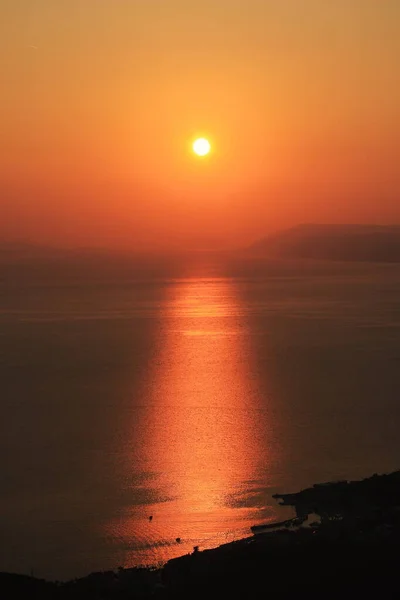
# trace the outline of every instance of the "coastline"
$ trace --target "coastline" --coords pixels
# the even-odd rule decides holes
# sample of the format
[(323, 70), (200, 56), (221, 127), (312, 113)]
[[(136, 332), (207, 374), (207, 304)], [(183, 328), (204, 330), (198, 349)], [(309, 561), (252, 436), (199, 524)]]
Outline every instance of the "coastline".
[[(249, 537), (221, 545), (217, 548), (202, 551), (196, 547), (192, 553), (169, 561), (161, 568), (136, 568), (98, 573), (63, 583), (40, 580), (29, 576), (0, 573), (0, 592), (15, 595), (22, 593), (45, 598), (172, 598), (205, 596), (224, 597), (240, 591), (248, 597), (256, 596), (256, 590), (268, 580), (268, 588), (279, 593), (281, 597), (293, 597), (293, 593), (321, 594), (322, 587), (329, 582), (329, 589), (323, 589), (324, 597), (336, 596), (347, 597), (385, 593), (385, 597), (391, 597), (391, 590), (396, 588), (397, 560), (400, 555), (400, 471), (385, 475), (376, 475), (360, 481), (345, 481), (320, 484), (293, 494), (280, 494), (273, 497), (283, 505), (290, 505), (296, 510), (297, 518), (256, 528), (257, 533)], [(317, 515), (320, 520), (304, 525), (309, 515)]]

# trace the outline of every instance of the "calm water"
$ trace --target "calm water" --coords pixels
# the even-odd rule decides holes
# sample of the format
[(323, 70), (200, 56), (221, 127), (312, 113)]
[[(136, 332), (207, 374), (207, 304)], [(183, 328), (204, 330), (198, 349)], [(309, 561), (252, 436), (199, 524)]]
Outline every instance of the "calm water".
[(0, 286), (0, 569), (63, 579), (97, 570), (163, 561), (192, 550), (193, 546), (210, 547), (248, 535), (250, 525), (287, 516), (270, 496), (277, 491), (293, 491), (317, 481), (364, 476), (400, 468), (400, 268), (395, 266), (350, 266), (325, 269), (321, 268), (275, 268), (260, 274), (259, 270), (192, 272), (187, 268), (184, 277), (137, 280), (125, 277), (118, 281), (11, 279)]

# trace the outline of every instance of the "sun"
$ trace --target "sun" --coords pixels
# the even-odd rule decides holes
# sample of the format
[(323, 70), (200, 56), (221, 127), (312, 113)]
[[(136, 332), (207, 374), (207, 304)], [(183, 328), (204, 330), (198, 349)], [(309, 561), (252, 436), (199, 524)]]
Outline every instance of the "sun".
[(210, 153), (211, 148), (211, 144), (210, 143), (207, 139), (203, 138), (199, 138), (194, 141), (193, 146), (193, 150), (195, 154), (201, 157), (205, 156)]

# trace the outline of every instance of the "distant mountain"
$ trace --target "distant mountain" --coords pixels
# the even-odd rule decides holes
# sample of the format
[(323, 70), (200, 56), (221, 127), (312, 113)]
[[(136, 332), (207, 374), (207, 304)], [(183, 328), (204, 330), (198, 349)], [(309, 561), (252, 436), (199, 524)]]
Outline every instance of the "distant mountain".
[(388, 226), (358, 225), (304, 224), (272, 235), (257, 242), (250, 247), (249, 251), (254, 254), (275, 257), (354, 261), (367, 261), (400, 262), (400, 225)]
[(0, 263), (3, 262), (17, 263), (22, 262), (27, 263), (48, 262), (85, 261), (93, 262), (106, 260), (110, 261), (115, 260), (119, 261), (124, 260), (132, 260), (135, 254), (131, 253), (103, 248), (82, 247), (62, 248), (48, 246), (44, 246), (34, 243), (16, 241), (18, 242), (0, 242)]
[(183, 265), (191, 258), (191, 264), (197, 262), (201, 264), (212, 261), (214, 254), (191, 253), (190, 257), (182, 254), (170, 253), (137, 253), (97, 248), (58, 248), (42, 246), (26, 242), (0, 242), (0, 282), (9, 282), (14, 285), (18, 282), (27, 283), (31, 282), (60, 283), (71, 280), (82, 282), (125, 280), (134, 278), (145, 279), (173, 277), (178, 277), (182, 272)]
[(0, 262), (37, 260), (62, 257), (67, 255), (68, 251), (61, 249), (38, 245), (32, 243), (15, 241), (17, 242), (0, 242)]

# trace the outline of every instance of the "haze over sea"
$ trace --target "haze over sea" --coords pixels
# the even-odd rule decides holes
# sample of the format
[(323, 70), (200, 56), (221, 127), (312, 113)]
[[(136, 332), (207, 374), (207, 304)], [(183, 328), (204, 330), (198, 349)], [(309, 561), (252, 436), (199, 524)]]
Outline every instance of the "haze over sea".
[(66, 579), (98, 570), (156, 563), (191, 551), (195, 545), (206, 548), (249, 535), (251, 525), (289, 516), (271, 497), (273, 493), (294, 491), (319, 481), (362, 477), (400, 467), (400, 269), (399, 265), (276, 262), (272, 263), (209, 264), (198, 261), (172, 270), (145, 271), (31, 269), (4, 272), (0, 288), (0, 539), (0, 571), (31, 573), (41, 577)]

